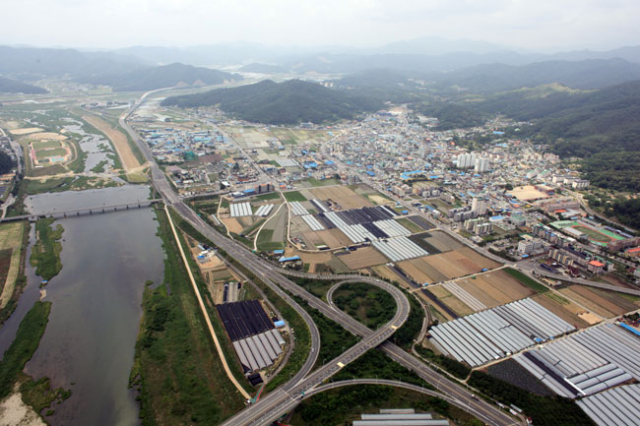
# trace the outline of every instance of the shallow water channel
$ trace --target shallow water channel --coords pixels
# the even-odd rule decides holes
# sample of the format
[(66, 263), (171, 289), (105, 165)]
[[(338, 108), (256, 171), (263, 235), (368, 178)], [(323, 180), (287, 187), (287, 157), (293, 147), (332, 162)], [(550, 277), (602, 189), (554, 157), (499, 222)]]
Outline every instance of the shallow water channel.
[[(142, 294), (147, 279), (158, 283), (162, 280), (164, 255), (157, 232), (157, 224), (152, 208), (125, 211), (57, 220), (64, 228), (61, 257), (62, 271), (46, 285), (44, 299), (53, 303), (46, 331), (34, 356), (26, 365), (26, 373), (37, 379), (46, 375), (51, 378), (53, 386), (72, 390), (72, 396), (56, 409), (55, 414), (47, 419), (52, 425), (81, 426), (138, 425), (138, 406), (128, 385), (141, 313)], [(119, 188), (30, 196), (26, 203), (32, 212), (50, 209), (72, 209), (145, 200), (149, 192), (148, 187), (126, 186)], [(14, 314), (0, 330), (0, 354), (9, 346), (19, 323), (35, 301), (41, 297), (39, 286), (41, 281), (27, 263), (26, 274), (29, 281)], [(31, 247), (35, 237), (32, 229)]]

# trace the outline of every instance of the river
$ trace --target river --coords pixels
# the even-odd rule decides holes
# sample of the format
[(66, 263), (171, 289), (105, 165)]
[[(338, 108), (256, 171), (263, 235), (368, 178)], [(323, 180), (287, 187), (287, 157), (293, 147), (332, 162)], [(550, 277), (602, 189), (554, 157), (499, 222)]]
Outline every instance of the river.
[[(72, 396), (56, 409), (55, 414), (47, 418), (51, 425), (78, 426), (126, 426), (138, 424), (138, 406), (128, 386), (141, 314), (141, 302), (145, 281), (150, 280), (160, 284), (162, 279), (164, 254), (160, 238), (156, 236), (157, 226), (151, 207), (126, 211), (57, 220), (64, 228), (61, 257), (63, 267), (60, 274), (47, 283), (45, 300), (53, 302), (45, 333), (36, 352), (25, 368), (26, 373), (37, 379), (44, 376), (50, 377), (53, 386), (72, 390)], [(37, 195), (29, 198), (25, 203), (33, 213), (47, 209), (72, 209), (145, 200), (150, 189), (141, 185), (97, 190)], [(19, 321), (40, 296), (39, 287), (40, 279), (34, 275), (32, 267), (26, 266), (28, 283), (14, 314), (0, 330), (0, 342), (4, 345), (12, 339)]]

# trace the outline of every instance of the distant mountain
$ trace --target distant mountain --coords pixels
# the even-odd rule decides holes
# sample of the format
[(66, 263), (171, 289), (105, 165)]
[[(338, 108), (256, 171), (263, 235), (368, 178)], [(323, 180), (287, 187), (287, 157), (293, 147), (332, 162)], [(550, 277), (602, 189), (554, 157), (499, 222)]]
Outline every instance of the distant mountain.
[(156, 67), (139, 69), (132, 72), (120, 75), (98, 76), (82, 80), (89, 83), (109, 85), (116, 91), (145, 91), (180, 85), (204, 85), (221, 84), (227, 81), (237, 81), (243, 79), (240, 75), (228, 73), (216, 70), (191, 66), (178, 63)]
[(319, 123), (343, 119), (352, 119), (359, 113), (367, 111), (375, 111), (383, 105), (379, 102), (365, 97), (353, 95), (343, 91), (333, 90), (317, 84), (296, 80), (292, 80), (278, 84), (270, 80), (266, 80), (259, 83), (234, 88), (213, 90), (205, 93), (167, 98), (162, 104), (183, 107), (217, 106), (224, 111), (238, 118), (249, 121), (272, 124), (295, 124), (305, 122)]
[(289, 72), (289, 70), (285, 67), (277, 65), (273, 65), (261, 63), (251, 63), (240, 68), (239, 71), (242, 72), (264, 74), (280, 74)]
[(582, 61), (548, 61), (519, 66), (514, 66), (499, 64), (481, 65), (463, 69), (440, 75), (432, 75), (435, 81), (439, 86), (461, 88), (476, 93), (486, 93), (512, 90), (524, 87), (533, 87), (545, 84), (558, 83), (565, 86), (578, 89), (597, 89), (633, 80), (640, 79), (640, 64), (636, 64), (620, 59), (590, 59)]
[(441, 37), (430, 36), (413, 39), (394, 42), (375, 49), (376, 53), (391, 54), (417, 54), (433, 56), (464, 52), (473, 52), (477, 54), (485, 54), (513, 50), (505, 47), (482, 41), (469, 40), (463, 39), (453, 40)]
[(51, 77), (69, 76), (74, 77), (85, 77), (97, 75), (125, 73), (144, 66), (139, 60), (110, 53), (91, 53), (70, 49), (26, 48), (16, 48), (4, 46), (0, 46), (0, 74), (12, 77), (18, 76), (22, 79), (29, 79), (36, 80), (44, 76)]
[(402, 88), (416, 85), (415, 83), (411, 82), (405, 73), (396, 70), (386, 69), (368, 69), (370, 70), (361, 71), (344, 77), (338, 80), (334, 80), (333, 82), (336, 86), (345, 87), (369, 87), (392, 88)]
[(548, 56), (548, 59), (578, 61), (590, 59), (612, 59), (616, 58), (623, 59), (630, 62), (636, 63), (640, 63), (640, 46), (627, 46), (606, 51), (597, 51), (587, 50), (563, 52), (558, 53)]
[(35, 94), (39, 94), (48, 93), (48, 91), (40, 87), (28, 84), (15, 80), (0, 77), (0, 93), (16, 93)]

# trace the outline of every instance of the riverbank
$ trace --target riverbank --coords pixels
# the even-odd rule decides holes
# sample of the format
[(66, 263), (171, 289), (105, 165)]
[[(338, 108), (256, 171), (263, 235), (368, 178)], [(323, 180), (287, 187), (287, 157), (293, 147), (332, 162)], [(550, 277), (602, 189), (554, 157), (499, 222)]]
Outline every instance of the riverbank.
[(162, 240), (166, 256), (163, 284), (154, 289), (147, 285), (143, 301), (143, 316), (138, 337), (134, 366), (132, 370), (130, 383), (139, 389), (140, 415), (143, 426), (151, 425), (200, 424), (218, 424), (244, 407), (243, 398), (227, 378), (201, 314), (189, 283), (189, 279), (170, 228), (165, 212), (160, 209), (155, 209), (158, 220), (158, 234)]
[(26, 277), (24, 273), (30, 226), (27, 221), (23, 221), (15, 223), (8, 223), (0, 225), (0, 327), (9, 318), (16, 308), (18, 300), (26, 285)]
[[(51, 307), (51, 302), (36, 302), (20, 324), (15, 339), (0, 362), (0, 411), (0, 424), (21, 424), (14, 421), (24, 421), (26, 425), (44, 424), (39, 419), (39, 413), (24, 402), (22, 392), (28, 390), (23, 388), (24, 383), (29, 383), (30, 379), (22, 374), (23, 369), (37, 349), (46, 328)], [(41, 406), (37, 408), (46, 408)]]

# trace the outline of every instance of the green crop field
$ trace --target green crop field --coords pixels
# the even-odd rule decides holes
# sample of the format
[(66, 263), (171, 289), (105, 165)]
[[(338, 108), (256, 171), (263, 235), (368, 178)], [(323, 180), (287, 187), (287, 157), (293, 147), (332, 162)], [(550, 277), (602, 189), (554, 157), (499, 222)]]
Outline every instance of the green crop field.
[(292, 192), (287, 192), (283, 193), (284, 196), (287, 201), (292, 202), (296, 201), (301, 202), (307, 201), (307, 198), (298, 191), (290, 191)]
[(51, 148), (56, 148), (61, 147), (61, 142), (59, 141), (36, 141), (38, 142), (33, 142), (32, 144), (35, 150), (41, 150)]
[(67, 153), (66, 149), (60, 148), (54, 148), (56, 149), (38, 150), (36, 151), (36, 155), (37, 159), (42, 159), (52, 157), (64, 157)]

